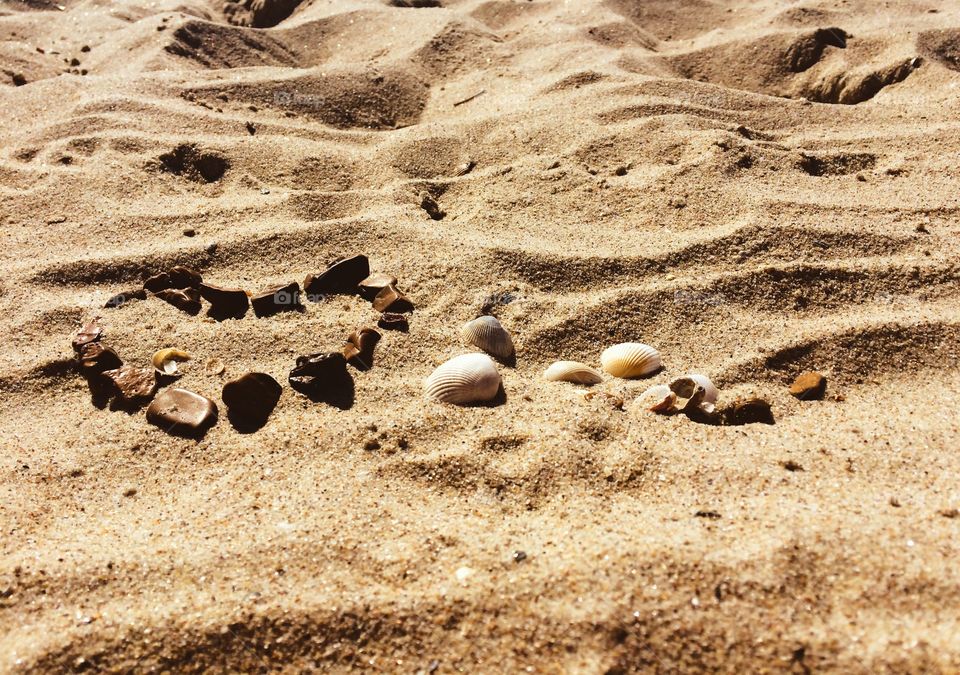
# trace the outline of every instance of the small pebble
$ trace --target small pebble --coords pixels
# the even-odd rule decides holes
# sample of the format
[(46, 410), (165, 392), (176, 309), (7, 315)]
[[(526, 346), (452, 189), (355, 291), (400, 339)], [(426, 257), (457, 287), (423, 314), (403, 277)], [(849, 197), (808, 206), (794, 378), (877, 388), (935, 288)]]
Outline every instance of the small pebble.
[(823, 398), (826, 390), (827, 381), (825, 376), (818, 372), (810, 371), (801, 374), (794, 380), (789, 389), (789, 393), (795, 397), (802, 400), (819, 400)]
[(282, 387), (275, 379), (266, 373), (258, 372), (251, 372), (224, 384), (221, 397), (228, 410), (231, 422), (238, 426), (262, 426), (276, 406), (282, 394)]
[(414, 308), (413, 305), (407, 297), (393, 285), (391, 284), (380, 291), (373, 300), (373, 308), (377, 311), (385, 313), (405, 313), (412, 312)]
[(79, 354), (83, 347), (90, 343), (100, 341), (103, 333), (102, 329), (97, 319), (92, 319), (83, 326), (75, 335), (72, 341), (72, 345), (74, 352)]
[(154, 394), (156, 387), (156, 378), (153, 368), (124, 365), (117, 369), (106, 371), (102, 374), (114, 384), (115, 392), (122, 401), (129, 403), (149, 398)]
[(102, 373), (108, 370), (116, 369), (122, 366), (122, 361), (116, 352), (111, 348), (100, 342), (91, 342), (82, 347), (79, 354), (79, 368), (82, 374), (88, 377)]
[(366, 255), (357, 255), (349, 258), (339, 259), (332, 264), (323, 272), (317, 275), (308, 275), (303, 282), (304, 290), (308, 295), (315, 296), (331, 294), (356, 294), (360, 283), (370, 276), (369, 262)]
[(352, 333), (349, 337), (346, 345), (343, 349), (343, 354), (348, 363), (359, 370), (365, 371), (370, 369), (373, 364), (374, 349), (381, 338), (380, 333), (371, 328), (364, 328)]
[(391, 275), (383, 273), (373, 273), (358, 283), (358, 292), (365, 300), (372, 301), (384, 288), (397, 284), (397, 278)]
[(166, 390), (156, 397), (146, 411), (147, 421), (172, 434), (190, 436), (200, 434), (216, 422), (218, 412), (214, 401), (200, 395), (181, 388), (172, 388)]
[(257, 317), (263, 317), (272, 315), (282, 311), (296, 310), (300, 308), (300, 288), (296, 281), (284, 286), (279, 286), (268, 289), (251, 298), (251, 304)]

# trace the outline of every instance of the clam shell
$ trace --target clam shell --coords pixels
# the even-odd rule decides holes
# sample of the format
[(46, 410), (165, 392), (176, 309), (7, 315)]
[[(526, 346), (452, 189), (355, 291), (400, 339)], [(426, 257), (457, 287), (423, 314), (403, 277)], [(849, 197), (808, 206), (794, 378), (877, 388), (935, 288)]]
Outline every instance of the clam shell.
[(177, 363), (189, 360), (193, 357), (187, 352), (174, 348), (168, 348), (157, 351), (152, 358), (152, 365), (159, 374), (166, 375), (175, 375), (178, 369)]
[(648, 345), (640, 343), (622, 343), (607, 348), (601, 355), (601, 363), (603, 370), (614, 376), (622, 378), (637, 378), (649, 375), (660, 369), (662, 364), (659, 352), (654, 348)]
[(545, 380), (552, 381), (572, 382), (577, 384), (588, 385), (596, 384), (602, 381), (602, 377), (600, 373), (594, 369), (582, 363), (574, 361), (557, 361), (547, 368), (543, 375)]
[(671, 389), (668, 385), (655, 385), (643, 392), (637, 399), (633, 405), (641, 409), (659, 413), (665, 413), (676, 412), (677, 395)]
[(480, 353), (471, 353), (452, 358), (435, 369), (425, 382), (425, 394), (427, 398), (441, 402), (460, 405), (491, 400), (497, 395), (501, 382), (501, 378), (494, 362), (488, 355)]
[(492, 355), (499, 358), (507, 358), (514, 354), (514, 345), (509, 334), (495, 317), (487, 315), (476, 318), (462, 326), (461, 333), (464, 341), (469, 344), (475, 346)]

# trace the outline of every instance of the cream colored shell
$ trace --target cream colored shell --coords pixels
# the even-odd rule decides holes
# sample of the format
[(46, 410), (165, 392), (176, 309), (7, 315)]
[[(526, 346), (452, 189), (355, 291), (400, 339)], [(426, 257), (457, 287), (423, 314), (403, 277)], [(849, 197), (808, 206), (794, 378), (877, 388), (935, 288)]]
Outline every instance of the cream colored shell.
[(192, 357), (188, 352), (174, 348), (166, 348), (158, 351), (152, 356), (152, 365), (159, 374), (166, 375), (173, 375), (177, 373), (178, 367), (178, 362), (189, 361)]
[(656, 349), (648, 345), (640, 343), (622, 343), (607, 348), (601, 355), (601, 364), (604, 371), (616, 377), (625, 378), (635, 378), (644, 377), (653, 373), (660, 369), (662, 365), (660, 354)]
[(634, 403), (633, 407), (644, 410), (661, 413), (673, 412), (677, 399), (677, 395), (672, 391), (668, 385), (653, 385), (641, 394)]
[(461, 405), (492, 400), (497, 394), (501, 384), (501, 378), (494, 362), (488, 355), (480, 353), (471, 353), (452, 358), (435, 369), (425, 382), (425, 394), (427, 398), (441, 402)]
[(461, 330), (462, 339), (468, 344), (475, 346), (492, 355), (499, 358), (507, 358), (514, 354), (514, 346), (510, 335), (496, 318), (485, 314), (465, 324)]
[(599, 372), (585, 364), (575, 361), (557, 361), (547, 368), (544, 374), (544, 379), (551, 381), (560, 381), (586, 385), (596, 384), (602, 381), (602, 376)]

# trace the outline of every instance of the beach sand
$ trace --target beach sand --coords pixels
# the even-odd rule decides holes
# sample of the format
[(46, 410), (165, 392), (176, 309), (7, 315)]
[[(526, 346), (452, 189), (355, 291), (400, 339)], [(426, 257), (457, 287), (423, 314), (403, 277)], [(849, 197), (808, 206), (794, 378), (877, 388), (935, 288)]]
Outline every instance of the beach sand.
[[(952, 1), (501, 0), (243, 2), (32, 0), (3, 3), (0, 19), (0, 330), (0, 660), (1, 672), (287, 671), (368, 669), (375, 672), (957, 672), (960, 668), (960, 425), (960, 203), (960, 7)], [(354, 403), (345, 409), (311, 401), (286, 385), (297, 355), (339, 349), (348, 335), (380, 317), (363, 298), (342, 295), (273, 317), (220, 321), (187, 314), (154, 297), (104, 309), (107, 299), (178, 263), (195, 267), (207, 281), (256, 292), (321, 272), (336, 257), (366, 253), (374, 270), (393, 274), (415, 305), (408, 333), (383, 331), (371, 371), (353, 371)], [(144, 413), (98, 408), (74, 364), (70, 338), (86, 319), (100, 315), (106, 341), (128, 363), (146, 365), (156, 349), (176, 346), (193, 354), (178, 385), (217, 401), (221, 420), (200, 440), (174, 437), (147, 423)], [(499, 365), (506, 399), (497, 405), (460, 407), (425, 401), (422, 382), (443, 360), (467, 352), (459, 328), (486, 308), (498, 316), (517, 344), (516, 365)], [(755, 395), (771, 402), (775, 425), (715, 426), (630, 409), (642, 390), (688, 372), (707, 373), (721, 389), (721, 405)], [(560, 358), (598, 365), (602, 349), (627, 340), (656, 346), (665, 369), (645, 381), (605, 378), (588, 400), (577, 385), (543, 381), (543, 369)], [(250, 370), (269, 373), (285, 387), (265, 428), (241, 434), (228, 421), (219, 394), (224, 383)], [(798, 401), (786, 389), (806, 369), (828, 376), (824, 401)], [(421, 205), (426, 191), (446, 214), (436, 221)]]

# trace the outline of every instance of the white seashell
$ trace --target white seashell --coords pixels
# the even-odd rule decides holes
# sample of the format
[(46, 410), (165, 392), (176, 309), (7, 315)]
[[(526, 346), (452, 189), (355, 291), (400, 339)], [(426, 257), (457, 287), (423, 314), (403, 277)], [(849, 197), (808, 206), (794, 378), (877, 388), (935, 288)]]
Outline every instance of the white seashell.
[(601, 355), (601, 365), (606, 372), (614, 376), (622, 378), (634, 378), (647, 376), (659, 370), (662, 365), (660, 354), (654, 347), (640, 343), (622, 343), (607, 348)]
[(427, 398), (446, 403), (463, 404), (492, 400), (499, 391), (501, 379), (495, 364), (488, 355), (480, 353), (471, 353), (452, 358), (435, 369), (425, 382), (425, 394)]
[(159, 374), (164, 375), (173, 375), (177, 373), (178, 368), (177, 363), (190, 360), (192, 357), (189, 353), (175, 348), (167, 348), (157, 351), (152, 358), (152, 365)]
[(669, 389), (677, 395), (679, 407), (683, 409), (698, 408), (703, 411), (709, 413), (713, 412), (720, 392), (707, 376), (700, 374), (689, 374), (669, 382)]
[(594, 369), (582, 363), (574, 361), (557, 361), (547, 368), (544, 374), (544, 378), (549, 381), (555, 381), (570, 382), (585, 385), (589, 385), (596, 384), (602, 381), (602, 377), (600, 373)]
[(507, 358), (514, 354), (514, 345), (509, 334), (494, 316), (484, 315), (465, 324), (460, 331), (465, 342), (477, 347), (498, 358)]
[(645, 410), (660, 413), (665, 413), (676, 412), (677, 395), (671, 389), (668, 385), (655, 385), (643, 392), (634, 402), (633, 406)]

